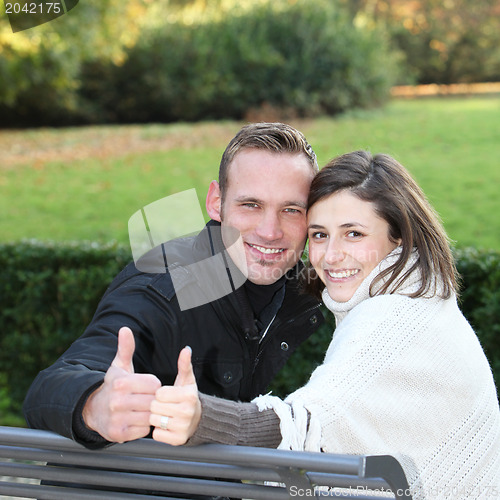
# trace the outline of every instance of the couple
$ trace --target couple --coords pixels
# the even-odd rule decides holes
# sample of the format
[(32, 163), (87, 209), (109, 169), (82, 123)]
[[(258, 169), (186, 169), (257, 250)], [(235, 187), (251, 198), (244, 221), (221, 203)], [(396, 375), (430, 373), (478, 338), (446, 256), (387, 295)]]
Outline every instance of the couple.
[(335, 158), (314, 177), (310, 188), (307, 217), (310, 262), (317, 276), (305, 286), (335, 314), (337, 326), (323, 362), (313, 373), (308, 383), (283, 400), (269, 395), (256, 397), (251, 403), (237, 403), (199, 393), (190, 362), (191, 351), (186, 347), (179, 355), (179, 374), (175, 385), (160, 388), (151, 406), (151, 425), (155, 427), (153, 439), (172, 444), (198, 444), (208, 442), (351, 454), (390, 454), (398, 458), (406, 473), (413, 498), (493, 498), (500, 493), (500, 416), (496, 392), (490, 368), (476, 336), (456, 304), (457, 275), (446, 235), (424, 195), (405, 169), (390, 156), (357, 151)]
[[(475, 334), (457, 308), (455, 269), (446, 236), (426, 199), (407, 172), (389, 156), (355, 152), (337, 158), (318, 173), (314, 154), (300, 133), (283, 124), (259, 124), (246, 127), (234, 138), (223, 155), (218, 183), (210, 184), (206, 207), (211, 219), (203, 238), (195, 238), (191, 253), (203, 255), (207, 248), (223, 246), (225, 228), (237, 228), (243, 240), (248, 280), (230, 296), (180, 314), (168, 273), (160, 277), (141, 274), (131, 265), (110, 286), (85, 334), (52, 366), (37, 377), (24, 402), (29, 426), (54, 430), (92, 447), (143, 437), (154, 427), (153, 438), (173, 444), (215, 442), (359, 454), (393, 454), (404, 467), (414, 498), (443, 498), (453, 490), (453, 498), (491, 498), (500, 487), (500, 416), (491, 372)], [(282, 401), (271, 396), (259, 396), (293, 350), (319, 326), (318, 297), (335, 315), (338, 325), (322, 365), (315, 370), (308, 384)], [(306, 284), (311, 294), (298, 293), (299, 256), (309, 236), (309, 256), (317, 277)], [(190, 276), (184, 287), (196, 287), (196, 277)], [(176, 357), (179, 352), (179, 371), (174, 385)], [(189, 349), (181, 350), (185, 344), (192, 347), (194, 374)], [(121, 328), (116, 353), (116, 332)], [(221, 226), (220, 238), (212, 231)]]

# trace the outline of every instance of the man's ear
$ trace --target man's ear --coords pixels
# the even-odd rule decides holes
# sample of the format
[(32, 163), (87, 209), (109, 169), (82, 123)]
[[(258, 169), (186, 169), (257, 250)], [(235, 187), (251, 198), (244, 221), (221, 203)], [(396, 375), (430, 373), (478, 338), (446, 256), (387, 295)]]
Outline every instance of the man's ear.
[(206, 209), (208, 214), (210, 218), (216, 221), (221, 222), (221, 207), (222, 203), (220, 190), (219, 183), (215, 180), (210, 183), (206, 200)]

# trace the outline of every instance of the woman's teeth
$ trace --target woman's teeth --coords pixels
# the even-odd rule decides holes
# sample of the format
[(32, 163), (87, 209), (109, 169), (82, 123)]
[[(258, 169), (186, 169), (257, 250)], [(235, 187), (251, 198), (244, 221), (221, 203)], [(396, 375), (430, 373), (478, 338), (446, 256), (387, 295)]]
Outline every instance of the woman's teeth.
[(358, 273), (360, 269), (356, 269), (354, 270), (346, 270), (338, 272), (327, 271), (328, 275), (332, 278), (336, 279), (345, 278), (352, 276)]

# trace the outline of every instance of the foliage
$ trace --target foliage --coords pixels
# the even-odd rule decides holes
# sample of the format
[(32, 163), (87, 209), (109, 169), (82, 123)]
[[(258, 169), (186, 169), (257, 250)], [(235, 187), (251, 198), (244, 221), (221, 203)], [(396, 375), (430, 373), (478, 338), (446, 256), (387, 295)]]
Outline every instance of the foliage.
[(0, 124), (9, 126), (16, 125), (50, 124), (61, 125), (88, 120), (88, 112), (80, 106), (77, 93), (81, 66), (84, 61), (98, 59), (104, 64), (113, 61), (120, 61), (124, 48), (134, 43), (139, 33), (140, 24), (135, 20), (144, 10), (143, 0), (89, 0), (80, 3), (67, 14), (50, 22), (25, 31), (12, 34), (7, 15), (0, 15)]
[[(94, 1), (81, 3), (66, 16), (36, 28), (32, 33), (16, 33), (16, 39), (5, 35), (0, 38), (0, 73), (5, 77), (0, 84), (0, 122), (7, 125), (80, 123), (85, 122), (132, 122), (190, 120), (217, 118), (242, 118), (249, 110), (265, 106), (279, 109), (283, 116), (307, 116), (322, 113), (332, 114), (353, 107), (374, 106), (385, 100), (395, 78), (396, 62), (382, 30), (372, 27), (356, 27), (345, 17), (334, 1), (318, 0), (312, 10), (307, 0), (246, 2), (217, 2), (200, 11), (189, 5), (179, 10), (161, 11), (168, 1), (152, 5), (144, 0), (128, 0), (121, 6), (126, 12), (143, 13), (142, 21), (133, 23), (130, 15), (118, 14), (118, 0), (106, 0), (98, 4)], [(120, 33), (133, 33), (126, 40)], [(77, 18), (83, 26), (74, 26)]]
[(500, 6), (497, 0), (423, 0), (411, 2), (404, 0), (339, 0), (349, 8), (353, 17), (362, 18), (367, 17), (378, 25), (382, 24), (387, 26), (394, 44), (405, 54), (407, 71), (405, 83), (411, 83), (413, 79), (418, 83), (448, 83), (495, 81), (500, 80)]
[[(22, 401), (29, 386), (38, 372), (48, 366), (81, 334), (91, 318), (98, 302), (111, 280), (130, 259), (129, 250), (122, 246), (88, 243), (78, 244), (61, 244), (27, 241), (17, 244), (0, 244), (0, 296), (3, 306), (0, 315), (0, 409), (2, 413), (1, 423), (5, 425), (5, 414), (10, 415), (9, 422), (19, 418)], [(461, 308), (479, 336), (493, 370), (498, 385), (500, 381), (500, 252), (466, 249), (456, 252), (457, 266), (463, 277)], [(321, 363), (334, 329), (334, 317), (329, 313), (327, 324), (300, 347), (272, 385), (275, 394), (286, 395), (306, 381), (314, 367)]]
[(10, 403), (10, 412), (19, 413), (24, 396), (31, 382), (39, 371), (51, 364), (83, 331), (84, 327), (89, 323), (101, 296), (112, 279), (130, 259), (130, 253), (127, 249), (110, 244), (100, 245), (94, 243), (64, 244), (40, 243), (36, 241), (27, 241), (18, 245), (10, 244), (2, 245), (0, 252), (0, 298), (2, 305), (0, 316), (0, 391)]
[(385, 99), (388, 86), (394, 83), (442, 83), (495, 81), (500, 79), (500, 7), (497, 0), (422, 0), (411, 2), (403, 0), (317, 0), (312, 8), (309, 0), (87, 0), (80, 3), (66, 15), (43, 25), (13, 34), (6, 14), (0, 16), (0, 126), (60, 125), (91, 123), (191, 120), (225, 117), (259, 119), (264, 110), (285, 119), (322, 113), (332, 114), (344, 109), (376, 105)]
[[(140, 42), (129, 51), (123, 64), (110, 68), (97, 62), (86, 66), (83, 71), (82, 94), (90, 104), (100, 103), (104, 112), (103, 119), (124, 122), (168, 121), (229, 118), (240, 119), (251, 109), (267, 105), (280, 110), (284, 116), (308, 116), (320, 113), (333, 114), (352, 107), (364, 107), (378, 104), (387, 98), (395, 66), (382, 33), (377, 30), (360, 30), (348, 22), (331, 2), (319, 1), (312, 10), (308, 3), (300, 0), (292, 5), (287, 2), (267, 2), (253, 9), (211, 19), (203, 17), (188, 24), (179, 22), (163, 25), (157, 30), (144, 32)], [(119, 88), (120, 95), (112, 91)]]
[(75, 109), (74, 85), (73, 81), (77, 68), (64, 49), (59, 50), (42, 41), (35, 50), (17, 49), (9, 44), (1, 48), (0, 59), (0, 110), (3, 123), (29, 124), (35, 122), (49, 123), (57, 121), (61, 124), (67, 123), (63, 116), (68, 112)]
[(456, 252), (458, 270), (462, 277), (462, 290), (460, 304), (465, 315), (477, 333), (492, 367), (499, 390), (500, 390), (500, 253), (494, 251), (480, 250), (469, 248)]

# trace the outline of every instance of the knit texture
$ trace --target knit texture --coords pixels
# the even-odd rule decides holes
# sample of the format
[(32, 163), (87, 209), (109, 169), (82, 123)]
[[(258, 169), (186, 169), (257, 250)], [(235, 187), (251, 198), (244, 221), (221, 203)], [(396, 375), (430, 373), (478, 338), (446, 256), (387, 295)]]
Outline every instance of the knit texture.
[(202, 410), (202, 417), (195, 434), (188, 440), (187, 445), (197, 445), (203, 443), (219, 443), (231, 445), (240, 445), (277, 448), (282, 440), (279, 428), (279, 420), (275, 412), (270, 410), (260, 412), (255, 404), (230, 401), (199, 393)]
[[(407, 297), (419, 286), (419, 273), (412, 273), (398, 293), (369, 297), (369, 286), (376, 274), (395, 261), (398, 254), (398, 248), (369, 275), (347, 303), (334, 302), (325, 291), (323, 297), (325, 304), (336, 316), (337, 326), (322, 365), (315, 370), (307, 384), (289, 396), (284, 402), (272, 396), (261, 396), (253, 400), (261, 410), (274, 409), (280, 419), (282, 441), (279, 448), (354, 454), (390, 454), (397, 458), (405, 469), (413, 499), (449, 499), (460, 500), (500, 498), (500, 412), (491, 370), (476, 335), (458, 308), (455, 296), (445, 300), (433, 293), (439, 284), (424, 299)], [(308, 411), (310, 415), (309, 427), (304, 417)], [(412, 261), (419, 257), (414, 253)]]

